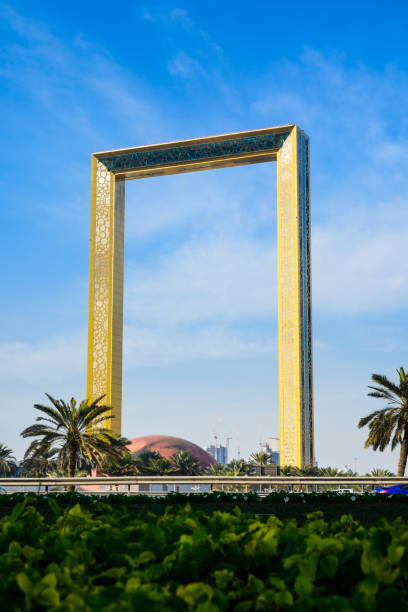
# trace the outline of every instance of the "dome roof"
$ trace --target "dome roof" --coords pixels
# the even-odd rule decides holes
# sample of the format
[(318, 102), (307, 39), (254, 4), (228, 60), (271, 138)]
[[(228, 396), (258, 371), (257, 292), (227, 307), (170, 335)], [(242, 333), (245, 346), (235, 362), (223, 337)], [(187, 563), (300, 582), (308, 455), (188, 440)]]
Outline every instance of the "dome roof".
[(181, 438), (171, 436), (159, 435), (149, 435), (131, 439), (127, 447), (130, 453), (138, 455), (146, 451), (155, 451), (159, 453), (164, 457), (168, 459), (174, 454), (180, 451), (186, 451), (197, 458), (203, 468), (215, 463), (214, 459), (202, 448), (191, 442)]

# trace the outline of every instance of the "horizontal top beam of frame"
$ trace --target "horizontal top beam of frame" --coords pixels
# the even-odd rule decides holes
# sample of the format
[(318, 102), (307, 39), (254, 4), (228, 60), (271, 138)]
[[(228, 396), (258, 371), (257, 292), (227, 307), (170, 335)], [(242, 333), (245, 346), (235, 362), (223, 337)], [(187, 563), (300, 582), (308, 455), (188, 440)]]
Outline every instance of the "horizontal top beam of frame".
[(277, 153), (294, 127), (293, 124), (256, 130), (225, 134), (201, 138), (107, 151), (92, 154), (119, 178), (127, 179), (208, 169), (213, 168), (275, 160)]

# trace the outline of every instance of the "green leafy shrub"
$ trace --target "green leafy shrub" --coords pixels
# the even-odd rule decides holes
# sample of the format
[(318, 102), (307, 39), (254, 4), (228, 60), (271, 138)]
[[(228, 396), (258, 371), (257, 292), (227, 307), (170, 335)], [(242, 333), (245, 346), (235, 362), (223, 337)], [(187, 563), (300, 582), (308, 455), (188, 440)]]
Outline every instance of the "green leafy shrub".
[(29, 492), (23, 492), (0, 495), (0, 507), (9, 507), (28, 499), (33, 499), (39, 505), (48, 503), (48, 498), (53, 497), (62, 507), (71, 506), (77, 503), (86, 506), (93, 506), (101, 501), (114, 505), (155, 504), (183, 504), (188, 503), (192, 504), (215, 503), (222, 505), (223, 503), (243, 505), (250, 503), (264, 504), (277, 503), (287, 504), (294, 503), (310, 504), (343, 503), (358, 504), (363, 503), (404, 503), (408, 504), (408, 495), (371, 493), (358, 494), (354, 493), (339, 493), (332, 491), (313, 493), (291, 493), (281, 491), (273, 492), (261, 498), (256, 492), (239, 493), (219, 492), (187, 493), (169, 493), (165, 496), (159, 495), (155, 496), (139, 494), (126, 494), (116, 493), (99, 495), (70, 492), (52, 493), (48, 495)]
[[(70, 611), (193, 610), (200, 612), (270, 610), (366, 611), (391, 609), (408, 610), (405, 596), (408, 585), (408, 523), (401, 518), (391, 523), (384, 520), (367, 529), (349, 516), (330, 522), (324, 521), (320, 512), (309, 514), (305, 523), (299, 526), (295, 520), (282, 521), (273, 516), (263, 519), (240, 513), (238, 508), (231, 513), (218, 511), (211, 514), (195, 510), (188, 504), (174, 512), (169, 511), (160, 516), (150, 513), (142, 517), (133, 514), (130, 506), (109, 504), (91, 498), (87, 506), (77, 504), (68, 509), (60, 505), (68, 496), (29, 497), (16, 505), (11, 513), (0, 520), (0, 604), (2, 609), (15, 611), (58, 610)], [(36, 507), (48, 503), (47, 519)]]

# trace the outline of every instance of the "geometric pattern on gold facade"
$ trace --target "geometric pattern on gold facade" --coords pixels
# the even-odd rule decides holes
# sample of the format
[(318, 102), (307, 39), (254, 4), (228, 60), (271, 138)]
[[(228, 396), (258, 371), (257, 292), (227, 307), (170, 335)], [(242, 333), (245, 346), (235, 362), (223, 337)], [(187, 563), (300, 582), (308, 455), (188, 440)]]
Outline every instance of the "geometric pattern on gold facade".
[(117, 434), (121, 432), (122, 349), (123, 327), (124, 223), (124, 181), (116, 180), (114, 174), (108, 171), (103, 163), (93, 157), (92, 163), (91, 229), (90, 250), (89, 320), (88, 329), (88, 360), (87, 399), (93, 399), (105, 395), (104, 402), (111, 407), (115, 406), (114, 414), (115, 418), (107, 423)]
[(97, 153), (92, 155), (91, 223), (87, 395), (90, 400), (105, 394), (104, 402), (112, 407), (115, 418), (107, 424), (119, 434), (121, 430), (124, 240), (124, 226), (125, 180), (223, 167), (271, 161), (277, 161), (278, 296), (279, 378), (279, 403), (281, 464), (302, 466), (314, 462), (313, 433), (312, 336), (311, 317), (310, 226), (309, 163), (309, 139), (297, 126), (288, 125), (239, 133)]
[(280, 460), (282, 465), (293, 465), (300, 466), (310, 464), (314, 462), (313, 427), (311, 296), (310, 244), (310, 221), (309, 162), (308, 139), (296, 126), (292, 132), (291, 137), (286, 140), (278, 154), (277, 192), (278, 276), (278, 327), (279, 349), (279, 384)]

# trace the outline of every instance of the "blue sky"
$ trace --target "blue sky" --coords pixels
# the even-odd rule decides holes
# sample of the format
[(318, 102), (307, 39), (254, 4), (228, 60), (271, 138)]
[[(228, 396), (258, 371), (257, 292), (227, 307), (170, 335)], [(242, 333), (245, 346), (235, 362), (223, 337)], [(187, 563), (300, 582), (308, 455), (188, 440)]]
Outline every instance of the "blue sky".
[[(89, 208), (89, 155), (93, 151), (297, 122), (310, 135), (312, 150), (312, 211), (316, 456), (320, 465), (356, 465), (361, 472), (379, 466), (395, 469), (396, 453), (363, 451), (364, 433), (355, 428), (358, 418), (379, 405), (365, 393), (372, 371), (394, 376), (396, 367), (406, 364), (408, 288), (408, 162), (407, 131), (408, 58), (405, 26), (408, 10), (404, 2), (381, 4), (343, 2), (327, 10), (327, 3), (275, 2), (124, 2), (117, 12), (108, 2), (61, 2), (15, 2), (0, 7), (1, 149), (2, 292), (0, 326), (0, 376), (2, 388), (2, 440), (21, 457), (25, 446), (18, 433), (34, 419), (33, 403), (42, 401), (44, 390), (58, 397), (84, 397), (85, 381)], [(127, 183), (125, 313), (124, 435), (133, 436), (156, 433), (180, 435), (204, 446), (215, 433), (232, 436), (231, 449), (244, 455), (257, 449), (260, 440), (277, 434), (276, 265), (275, 167), (268, 164)]]

